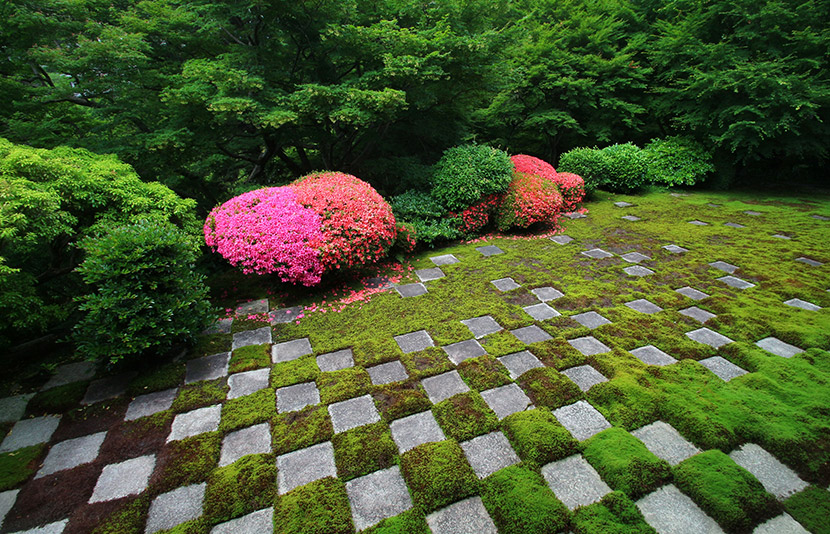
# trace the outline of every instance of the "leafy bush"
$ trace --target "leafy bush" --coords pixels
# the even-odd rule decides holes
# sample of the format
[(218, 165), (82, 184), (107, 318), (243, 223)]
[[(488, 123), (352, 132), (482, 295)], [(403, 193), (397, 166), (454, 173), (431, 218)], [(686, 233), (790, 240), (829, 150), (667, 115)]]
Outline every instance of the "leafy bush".
[(605, 154), (599, 149), (595, 147), (593, 148), (582, 147), (575, 148), (561, 155), (559, 162), (559, 173), (572, 173), (581, 176), (584, 181), (584, 189), (586, 194), (589, 195), (595, 190), (603, 186), (608, 174), (608, 163)]
[(390, 204), (397, 221), (410, 225), (414, 230), (416, 243), (432, 247), (437, 243), (458, 238), (461, 234), (458, 228), (458, 220), (453, 218), (445, 218), (446, 211), (440, 203), (428, 193), (415, 190), (411, 190), (392, 198)]
[(91, 292), (79, 298), (80, 308), (85, 314), (74, 330), (79, 353), (89, 358), (114, 363), (126, 358), (164, 351), (179, 342), (189, 340), (209, 324), (211, 312), (203, 277), (194, 271), (194, 262), (199, 249), (195, 241), (169, 223), (148, 219), (129, 225), (114, 227), (107, 234), (82, 240), (81, 245), (87, 256), (78, 270)]
[(497, 227), (503, 231), (513, 227), (526, 228), (536, 223), (554, 224), (558, 218), (563, 204), (563, 199), (555, 182), (549, 178), (532, 174), (516, 173), (499, 206), (496, 221)]
[(648, 177), (650, 182), (659, 184), (674, 185), (691, 185), (704, 180), (707, 174), (714, 171), (713, 159), (710, 153), (701, 145), (692, 139), (685, 137), (676, 136), (663, 139), (654, 139), (643, 149), (643, 155), (648, 166)]
[(606, 162), (606, 175), (602, 187), (613, 192), (629, 192), (637, 190), (646, 184), (648, 168), (642, 150), (638, 147), (630, 143), (617, 144), (604, 148), (602, 152)]
[(512, 180), (513, 172), (513, 164), (506, 152), (483, 145), (464, 145), (448, 149), (437, 163), (433, 179), (432, 196), (448, 210), (455, 211), (464, 210), (486, 196), (504, 192)]

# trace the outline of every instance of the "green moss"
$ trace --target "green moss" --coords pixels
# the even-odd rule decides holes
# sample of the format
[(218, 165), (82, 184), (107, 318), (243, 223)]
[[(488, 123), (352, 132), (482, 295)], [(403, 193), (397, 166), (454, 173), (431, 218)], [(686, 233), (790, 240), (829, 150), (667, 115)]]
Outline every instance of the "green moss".
[(40, 463), (40, 459), (43, 455), (46, 448), (45, 444), (32, 446), (23, 448), (8, 453), (0, 454), (0, 491), (12, 489), (26, 481), (38, 468)]
[(443, 441), (436, 443), (425, 443), (408, 451), (401, 457), (401, 466), (403, 474), (412, 495), (414, 503), (422, 509), (426, 514), (478, 492), (478, 480), (468, 463), (461, 447), (455, 441)]
[(209, 534), (212, 525), (210, 523), (204, 516), (196, 519), (184, 522), (170, 529), (159, 531), (162, 534)]
[(498, 357), (518, 352), (526, 348), (524, 344), (508, 331), (505, 330), (486, 336), (480, 340), (480, 343), (491, 356)]
[(226, 401), (222, 407), (219, 430), (224, 433), (234, 430), (247, 427), (271, 419), (276, 413), (276, 398), (274, 389), (266, 388), (251, 394)]
[(781, 507), (772, 495), (766, 492), (758, 480), (721, 451), (711, 450), (690, 457), (674, 467), (675, 484), (687, 494), (707, 513), (729, 532), (750, 531), (755, 525), (780, 513)]
[(573, 527), (575, 534), (656, 534), (655, 530), (650, 526), (646, 522), (636, 505), (623, 492), (612, 492), (603, 497), (600, 502), (577, 509), (573, 517)]
[(180, 413), (185, 412), (219, 403), (225, 400), (229, 389), (225, 379), (219, 379), (211, 381), (203, 381), (182, 387), (174, 401), (171, 408), (174, 412)]
[(383, 520), (378, 524), (363, 531), (366, 534), (431, 534), (428, 526), (426, 522), (424, 513), (419, 508), (414, 508), (394, 517)]
[(274, 456), (270, 454), (257, 454), (245, 456), (232, 464), (213, 471), (208, 478), (204, 502), (205, 515), (214, 523), (224, 522), (272, 505), (276, 498), (276, 464)]
[(436, 375), (453, 369), (453, 364), (448, 358), (445, 352), (439, 347), (431, 347), (424, 350), (406, 354), (401, 357), (401, 361), (406, 368), (411, 377), (420, 378)]
[(350, 534), (354, 532), (348, 498), (343, 482), (333, 478), (324, 478), (293, 490), (279, 499), (275, 514), (275, 522), (282, 534)]
[(146, 519), (150, 504), (150, 498), (149, 494), (145, 493), (135, 499), (130, 500), (118, 507), (107, 515), (93, 530), (91, 534), (141, 534), (144, 532)]
[(652, 367), (646, 370), (641, 371), (622, 373), (613, 380), (600, 384), (590, 390), (588, 396), (594, 406), (598, 407), (612, 424), (621, 426), (627, 429), (637, 429), (658, 419), (660, 402), (653, 385), (658, 383), (654, 374), (659, 376), (660, 368)]
[(670, 465), (650, 452), (642, 442), (621, 428), (614, 427), (605, 430), (588, 439), (584, 444), (583, 456), (596, 470), (612, 489), (623, 492), (636, 499), (654, 490), (671, 477)]
[(541, 534), (564, 531), (568, 527), (569, 511), (553, 494), (542, 477), (536, 472), (524, 466), (514, 465), (497, 471), (482, 482), (482, 500), (500, 533), (509, 534)]
[(199, 337), (195, 345), (188, 352), (187, 358), (196, 358), (231, 351), (232, 343), (232, 335), (228, 334), (210, 334)]
[(27, 405), (26, 410), (27, 415), (34, 415), (57, 414), (66, 412), (78, 406), (84, 396), (89, 385), (89, 382), (75, 382), (46, 390), (38, 393), (31, 399)]
[(570, 456), (576, 452), (578, 443), (566, 429), (559, 423), (547, 408), (539, 408), (513, 414), (501, 421), (501, 427), (517, 453), (524, 461), (533, 463), (539, 466)]
[[(393, 336), (385, 337), (387, 336), (375, 337), (373, 336), (367, 339), (363, 339), (353, 344), (353, 357), (356, 365), (366, 367), (389, 362), (399, 358), (401, 353), (400, 349), (393, 339)], [(372, 332), (374, 328), (370, 327), (368, 332)]]
[(577, 385), (565, 376), (554, 369), (547, 367), (530, 369), (519, 378), (518, 383), (531, 399), (536, 406), (543, 406), (554, 409), (571, 404), (583, 398), (583, 394)]
[(150, 483), (155, 493), (162, 493), (183, 486), (203, 482), (218, 463), (221, 443), (221, 435), (217, 432), (209, 432), (168, 443), (163, 451)]
[(785, 500), (783, 504), (787, 513), (811, 532), (815, 534), (830, 534), (830, 523), (828, 519), (830, 515), (830, 491), (817, 486), (809, 486), (809, 487)]
[(184, 382), (186, 371), (186, 364), (182, 362), (171, 362), (156, 367), (150, 370), (145, 370), (134, 379), (128, 387), (127, 394), (132, 396), (136, 396), (151, 392), (160, 391), (177, 387)]
[(247, 371), (269, 366), (271, 363), (270, 344), (264, 344), (260, 345), (250, 345), (233, 350), (229, 365), (229, 372), (234, 373)]
[(479, 357), (465, 360), (458, 365), (457, 369), (460, 375), (471, 388), (479, 391), (483, 391), (511, 383), (512, 381), (506, 368), (500, 362), (490, 355), (485, 355)]
[(298, 411), (276, 415), (272, 421), (273, 452), (277, 455), (283, 454), (329, 440), (333, 434), (333, 427), (326, 406), (310, 406)]
[(359, 427), (333, 436), (332, 440), (338, 476), (345, 481), (392, 466), (398, 454), (397, 447), (392, 439), (389, 427), (383, 423), (378, 423)]
[(356, 397), (363, 395), (370, 391), (371, 385), (371, 380), (369, 375), (363, 368), (355, 367), (336, 371), (320, 373), (317, 379), (317, 384), (322, 404), (329, 404)]
[(436, 420), (447, 436), (461, 442), (494, 430), (499, 423), (496, 414), (492, 411), (478, 392), (470, 391), (449, 398), (434, 405), (433, 410)]
[(432, 404), (418, 381), (412, 379), (407, 381), (383, 385), (375, 387), (372, 395), (383, 419), (388, 422), (430, 409)]
[(244, 331), (262, 328), (270, 325), (268, 315), (263, 313), (264, 314), (250, 314), (254, 318), (249, 319), (248, 315), (240, 316), (236, 316), (232, 324), (231, 333), (234, 334)]
[(272, 367), (271, 376), (271, 383), (272, 387), (277, 388), (284, 387), (310, 381), (315, 381), (320, 372), (314, 357), (307, 356), (291, 361), (277, 364)]

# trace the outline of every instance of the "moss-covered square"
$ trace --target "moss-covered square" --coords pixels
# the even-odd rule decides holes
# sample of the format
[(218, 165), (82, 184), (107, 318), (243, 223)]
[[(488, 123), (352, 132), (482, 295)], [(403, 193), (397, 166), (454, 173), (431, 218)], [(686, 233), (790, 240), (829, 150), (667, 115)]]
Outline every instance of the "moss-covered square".
[(46, 448), (46, 444), (42, 444), (23, 448), (8, 453), (0, 454), (0, 491), (8, 490), (16, 487), (28, 479), (39, 467), (41, 458), (44, 454)]
[(583, 456), (597, 471), (605, 482), (613, 489), (624, 492), (634, 500), (656, 489), (671, 477), (670, 465), (649, 451), (642, 442), (624, 430), (614, 427), (603, 431), (588, 439), (584, 444)]
[(576, 384), (556, 370), (548, 367), (530, 369), (520, 377), (518, 383), (527, 394), (536, 406), (543, 406), (554, 409), (571, 404), (583, 398), (583, 393)]
[(501, 427), (517, 453), (523, 461), (532, 463), (539, 466), (567, 457), (575, 453), (578, 447), (578, 443), (568, 431), (559, 423), (548, 409), (544, 408), (535, 409), (512, 414), (501, 421)]
[(406, 381), (378, 386), (374, 388), (372, 395), (383, 419), (388, 422), (429, 409), (432, 404), (418, 381), (414, 379)]
[(305, 382), (315, 381), (320, 372), (316, 363), (316, 359), (312, 356), (306, 356), (295, 360), (274, 365), (271, 372), (271, 383), (272, 387), (277, 388), (293, 385)]
[(393, 465), (398, 454), (398, 450), (393, 440), (388, 426), (384, 423), (377, 423), (359, 427), (333, 436), (332, 440), (338, 476), (344, 480), (349, 480)]
[(174, 412), (181, 413), (208, 406), (224, 401), (229, 390), (226, 377), (210, 381), (203, 381), (182, 387), (179, 391), (171, 407)]
[(195, 358), (231, 351), (232, 343), (232, 335), (228, 334), (211, 334), (199, 336), (195, 345), (187, 352), (187, 358)]
[(500, 533), (507, 534), (542, 534), (565, 531), (568, 525), (569, 511), (554, 495), (540, 474), (523, 465), (513, 465), (495, 472), (481, 482), (481, 495), (483, 502)]
[(423, 511), (416, 507), (398, 515), (384, 520), (378, 524), (363, 531), (366, 534), (431, 534)]
[(127, 394), (133, 396), (175, 388), (181, 385), (184, 381), (186, 370), (186, 364), (183, 362), (169, 362), (143, 371), (130, 383), (127, 390)]
[(269, 366), (271, 362), (270, 345), (265, 344), (259, 345), (252, 345), (241, 347), (233, 351), (231, 357), (229, 364), (229, 372), (234, 373), (247, 371)]
[(276, 413), (276, 400), (275, 389), (265, 388), (252, 394), (226, 401), (222, 407), (219, 430), (224, 433), (234, 430), (247, 427), (271, 419)]
[(433, 410), (436, 420), (446, 435), (460, 442), (465, 441), (493, 430), (498, 426), (498, 419), (496, 415), (489, 407), (479, 393), (475, 391), (469, 391), (449, 398), (433, 406)]
[(210, 473), (218, 464), (221, 442), (221, 434), (217, 432), (210, 432), (168, 443), (159, 453), (155, 470), (150, 480), (150, 486), (155, 493), (162, 493), (183, 486), (205, 481)]
[(575, 532), (582, 534), (656, 534), (656, 532), (645, 520), (634, 502), (621, 492), (615, 491), (604, 496), (599, 502), (577, 509), (573, 517), (572, 524)]
[(402, 355), (400, 359), (410, 376), (416, 378), (422, 378), (439, 374), (451, 370), (454, 366), (443, 350), (439, 347), (429, 347), (427, 349)]
[(403, 474), (415, 502), (426, 514), (464, 498), (478, 493), (478, 479), (467, 461), (463, 451), (455, 441), (443, 441), (441, 442), (424, 444), (407, 451), (400, 459)]
[(507, 369), (497, 359), (490, 355), (486, 355), (465, 360), (458, 365), (457, 369), (459, 374), (471, 388), (480, 392), (498, 387), (512, 382)]
[(83, 399), (90, 382), (74, 382), (39, 392), (29, 401), (26, 407), (26, 415), (39, 416), (49, 414), (54, 414), (66, 412), (78, 406)]
[(331, 438), (333, 434), (333, 427), (326, 406), (309, 406), (299, 411), (276, 415), (272, 420), (273, 451), (276, 456), (323, 442)]
[(232, 464), (213, 471), (208, 478), (204, 502), (204, 514), (214, 523), (223, 522), (273, 505), (276, 497), (276, 464), (274, 455), (270, 454), (247, 455)]
[(365, 394), (370, 391), (371, 385), (371, 380), (369, 375), (364, 369), (357, 367), (354, 367), (336, 371), (320, 373), (317, 378), (317, 386), (319, 390), (321, 404), (329, 404), (360, 396)]
[(786, 511), (809, 531), (816, 534), (830, 534), (830, 523), (828, 519), (830, 515), (830, 491), (824, 488), (816, 486), (809, 487), (785, 500), (783, 504)]
[(311, 483), (293, 490), (279, 499), (275, 512), (275, 523), (279, 526), (281, 534), (352, 534), (354, 530), (348, 498), (344, 483), (337, 479), (329, 477)]

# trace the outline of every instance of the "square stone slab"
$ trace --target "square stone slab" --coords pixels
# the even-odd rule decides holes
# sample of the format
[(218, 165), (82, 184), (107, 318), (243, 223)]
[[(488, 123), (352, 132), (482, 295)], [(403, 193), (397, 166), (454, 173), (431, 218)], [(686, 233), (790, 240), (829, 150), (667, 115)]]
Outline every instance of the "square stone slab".
[(420, 296), (428, 293), (427, 288), (421, 283), (411, 283), (407, 284), (395, 286), (395, 289), (402, 298), (407, 298)]
[(437, 267), (433, 267), (435, 268), (431, 268), (416, 270), (415, 273), (422, 282), (426, 282), (436, 280), (445, 277), (445, 275), (441, 269)]
[(334, 456), (334, 450), (331, 442), (325, 442), (313, 446), (288, 453), (277, 457), (278, 483), (278, 492), (281, 496), (295, 488), (326, 477), (337, 477)]
[(225, 352), (191, 360), (187, 362), (185, 384), (206, 380), (213, 380), (222, 377), (227, 376), (229, 363), (231, 356), (231, 352)]
[(272, 343), (272, 330), (270, 326), (266, 326), (257, 329), (242, 331), (233, 335), (232, 350), (246, 346)]
[(603, 353), (611, 352), (612, 349), (592, 336), (586, 336), (569, 340), (568, 341), (569, 344), (584, 355), (586, 356), (590, 356)]
[(166, 390), (147, 394), (136, 397), (129, 405), (125, 417), (125, 421), (129, 421), (156, 414), (170, 408), (178, 392), (178, 388)]
[(744, 228), (747, 226), (736, 223), (731, 222), (728, 222), (724, 223), (724, 226), (735, 228)]
[(298, 306), (283, 308), (271, 311), (269, 315), (271, 325), (282, 324), (287, 324), (297, 320), (303, 311), (303, 307)]
[(642, 218), (632, 215), (624, 215), (626, 216), (622, 216), (621, 219), (626, 220), (632, 222), (640, 221), (641, 219)]
[(586, 401), (582, 400), (573, 404), (557, 408), (553, 413), (557, 420), (579, 441), (583, 441), (604, 430), (611, 427), (610, 423), (590, 404)]
[(479, 479), (483, 479), (501, 469), (521, 462), (502, 432), (497, 431), (488, 434), (482, 435), (460, 444), (468, 461)]
[(578, 386), (584, 393), (596, 384), (609, 381), (606, 377), (589, 365), (582, 365), (561, 371), (562, 374), (566, 376)]
[(818, 267), (823, 265), (823, 263), (819, 261), (814, 260), (804, 257), (800, 257), (795, 260), (795, 261), (803, 263), (814, 267)]
[(197, 518), (201, 516), (206, 483), (202, 483), (183, 487), (174, 490), (157, 496), (153, 501), (150, 507), (146, 525), (145, 534), (153, 534), (158, 531), (170, 529), (180, 524)]
[(830, 220), (830, 217), (820, 215), (816, 214), (814, 214), (810, 217), (819, 220), (826, 221)]
[(554, 288), (550, 287), (539, 287), (541, 288), (532, 289), (531, 291), (540, 301), (545, 302), (558, 299), (564, 296), (562, 292)]
[(753, 534), (810, 534), (807, 530), (796, 521), (787, 513), (782, 514), (759, 525), (753, 530)]
[(308, 355), (313, 353), (312, 347), (308, 338), (304, 338), (278, 343), (273, 345), (271, 350), (272, 358), (272, 363), (281, 363), (295, 360), (303, 356)]
[(244, 303), (237, 307), (235, 312), (237, 316), (256, 314), (263, 314), (269, 312), (269, 304), (268, 299), (260, 299), (262, 300), (251, 301)]
[(652, 258), (639, 252), (631, 252), (620, 256), (621, 258), (628, 262), (633, 263), (638, 263), (645, 260), (649, 260)]
[(263, 368), (254, 370), (233, 374), (228, 378), (228, 382), (230, 389), (227, 398), (232, 399), (242, 397), (256, 392), (267, 387), (269, 383), (270, 373), (270, 368)]
[(442, 374), (422, 379), (421, 383), (431, 402), (435, 404), (453, 396), (457, 394), (469, 391), (469, 387), (463, 381), (457, 371), (453, 370)]
[(104, 378), (91, 382), (80, 404), (87, 405), (94, 404), (99, 402), (121, 396), (125, 393), (128, 386), (131, 381), (135, 377), (136, 373), (128, 373)]
[(687, 297), (697, 301), (701, 300), (710, 296), (707, 294), (687, 286), (674, 290), (677, 292)]
[(565, 217), (567, 217), (572, 220), (586, 218), (588, 217), (584, 214), (579, 212), (572, 212), (564, 214)]
[(752, 216), (761, 216), (762, 214), (761, 212), (750, 210), (746, 210), (748, 211), (743, 211), (744, 214)]
[(606, 324), (611, 324), (611, 321), (594, 311), (587, 312), (571, 316), (571, 318), (583, 326), (588, 328), (593, 329)]
[(793, 239), (792, 238), (792, 237), (786, 235), (780, 234), (773, 234), (772, 237), (780, 239), (789, 240)]
[(643, 363), (647, 365), (666, 366), (677, 362), (676, 359), (652, 345), (649, 345), (631, 350), (630, 353), (640, 360)]
[(266, 422), (232, 432), (226, 435), (222, 442), (219, 467), (230, 465), (245, 456), (253, 454), (269, 454), (272, 450), (271, 441), (270, 424)]
[(214, 325), (204, 330), (203, 334), (207, 335), (216, 334), (230, 334), (234, 318), (232, 317), (225, 317), (227, 318), (220, 319), (215, 322)]
[(55, 373), (45, 385), (40, 389), (43, 391), (56, 387), (76, 382), (91, 380), (94, 376), (95, 372), (95, 367), (93, 363), (88, 361), (82, 361), (59, 366), (56, 369)]
[(218, 430), (221, 414), (221, 405), (217, 404), (176, 415), (173, 421), (171, 431), (166, 440), (167, 443), (204, 433)]
[(747, 374), (747, 371), (739, 367), (720, 356), (715, 356), (700, 361), (699, 363), (711, 371), (720, 378), (725, 381), (728, 382), (734, 378)]
[(512, 278), (508, 277), (490, 281), (499, 291), (506, 292), (514, 290), (519, 288), (522, 286), (516, 283)]
[(683, 534), (723, 534), (723, 531), (713, 519), (707, 515), (687, 496), (679, 491), (674, 485), (670, 484), (640, 499), (636, 504), (648, 524), (654, 528), (658, 533)]
[(437, 266), (441, 266), (454, 264), (460, 262), (460, 260), (452, 254), (444, 254), (446, 255), (441, 255), (429, 258)]
[(525, 350), (500, 357), (498, 359), (507, 369), (510, 375), (511, 379), (515, 380), (530, 369), (544, 367), (541, 361), (529, 351)]
[(0, 423), (10, 423), (17, 422), (24, 415), (27, 404), (35, 394), (31, 392), (30, 394), (20, 395), (0, 399)]
[(104, 467), (98, 479), (89, 503), (105, 502), (141, 493), (146, 489), (151, 475), (155, 467), (155, 455), (147, 455), (130, 459), (120, 463), (111, 464)]
[(20, 490), (10, 490), (8, 491), (0, 492), (0, 526), (2, 526), (6, 516), (15, 504), (17, 496)]
[(551, 236), (550, 240), (558, 244), (563, 245), (567, 244), (573, 241), (573, 238), (567, 235), (561, 234), (563, 235)]
[(551, 490), (562, 503), (571, 510), (597, 502), (612, 490), (600, 477), (594, 468), (581, 455), (574, 455), (564, 459), (550, 463), (542, 467), (541, 472)]
[(405, 368), (399, 360), (394, 361), (367, 368), (366, 369), (370, 376), (373, 385), (379, 385), (402, 381), (407, 379), (408, 375)]
[(525, 410), (531, 405), (531, 401), (520, 387), (516, 383), (511, 383), (503, 386), (481, 392), (482, 397), (490, 408), (495, 412), (499, 420), (503, 419), (509, 415)]
[(756, 345), (762, 349), (785, 358), (790, 358), (795, 355), (804, 352), (804, 350), (773, 337), (768, 337), (757, 342)]
[(716, 315), (709, 312), (701, 309), (695, 306), (679, 310), (679, 313), (685, 316), (689, 317), (698, 321), (701, 323), (705, 323), (712, 318), (716, 317)]
[(599, 248), (595, 248), (587, 251), (582, 251), (581, 254), (590, 257), (594, 259), (601, 259), (608, 258), (614, 255)]
[(476, 496), (462, 500), (430, 514), (425, 518), (432, 534), (498, 534), (496, 527), (486, 510), (480, 497)]
[(688, 249), (672, 244), (661, 247), (668, 251), (675, 254), (683, 253), (688, 252)]
[(733, 274), (734, 272), (738, 270), (738, 267), (734, 265), (721, 261), (710, 262), (709, 265), (714, 268), (720, 270), (729, 274)]
[(630, 207), (634, 206), (634, 204), (624, 201), (617, 201), (619, 202), (615, 202), (614, 205), (621, 208)]
[(710, 346), (714, 348), (718, 348), (734, 341), (731, 339), (707, 328), (704, 327), (687, 333), (686, 336), (693, 340)]
[(486, 245), (488, 246), (478, 247), (475, 249), (484, 256), (487, 257), (504, 253), (504, 251), (497, 246), (493, 245)]
[(49, 415), (30, 419), (26, 419), (18, 421), (0, 445), (0, 453), (10, 452), (21, 448), (48, 442), (54, 432), (58, 427), (61, 417)]
[(69, 519), (64, 519), (62, 520), (47, 524), (43, 526), (23, 531), (19, 531), (11, 534), (62, 534), (67, 526)]
[(708, 208), (709, 207), (716, 208), (722, 207), (722, 205), (713, 203), (707, 203)]
[(427, 411), (418, 413), (393, 421), (390, 425), (392, 437), (398, 448), (401, 454), (419, 445), (430, 442), (437, 442), (445, 440), (446, 438), (434, 417), (432, 411)]
[(503, 328), (489, 315), (460, 321), (470, 330), (470, 331), (477, 340), (488, 335), (499, 332)]
[(298, 411), (307, 406), (312, 406), (320, 403), (320, 398), (318, 389), (314, 382), (308, 382), (276, 389), (276, 404), (278, 413), (284, 413)]
[(40, 478), (61, 471), (71, 469), (80, 465), (92, 462), (98, 455), (101, 446), (106, 436), (106, 431), (93, 434), (60, 442), (52, 446), (35, 478)]
[(434, 342), (426, 330), (421, 330), (412, 333), (396, 336), (395, 335), (394, 339), (402, 351), (402, 352), (406, 354), (423, 350), (434, 346)]
[(638, 265), (635, 265), (624, 268), (623, 271), (630, 276), (634, 276), (641, 277), (650, 275), (655, 273), (651, 269)]
[(328, 409), (332, 422), (334, 433), (340, 433), (350, 429), (380, 421), (380, 416), (376, 408), (371, 396), (367, 394), (363, 396), (354, 398), (329, 405)]
[(376, 524), (385, 519), (395, 516), (412, 508), (413, 504), (407, 487), (398, 465), (346, 482), (346, 490), (350, 505), (354, 525), (357, 531), (361, 531)]
[(535, 325), (531, 325), (520, 329), (511, 330), (511, 333), (524, 344), (529, 344), (547, 341), (553, 338), (546, 331)]
[(557, 311), (545, 303), (536, 304), (524, 307), (523, 310), (534, 319), (538, 321), (543, 321), (560, 316), (561, 314)]
[(625, 306), (642, 313), (651, 314), (659, 312), (664, 309), (645, 299), (639, 299), (625, 303)]
[(689, 225), (690, 224), (698, 226), (706, 226), (710, 225), (708, 223), (697, 220), (696, 220), (689, 221)]
[(442, 347), (445, 352), (453, 363), (453, 364), (457, 365), (466, 359), (473, 358), (486, 354), (486, 351), (477, 340), (467, 340)]
[(274, 512), (273, 507), (269, 507), (217, 525), (211, 529), (210, 534), (260, 534), (273, 532), (274, 528), (273, 518)]
[(330, 372), (350, 368), (354, 366), (353, 354), (351, 349), (344, 349), (335, 352), (319, 355), (316, 360), (318, 366), (322, 372)]
[(378, 276), (377, 277), (373, 277), (363, 280), (363, 284), (365, 288), (370, 289), (374, 289), (382, 291), (385, 291), (394, 287), (395, 285), (388, 276)]
[(747, 443), (729, 454), (730, 458), (757, 478), (768, 492), (772, 494), (779, 500), (783, 500), (807, 488), (808, 484), (799, 477), (795, 472), (758, 445), (753, 443)]
[(789, 306), (798, 308), (810, 311), (817, 311), (822, 309), (822, 307), (801, 299), (794, 298), (784, 302), (784, 304)]
[(728, 275), (729, 276), (720, 277), (716, 279), (726, 284), (731, 287), (739, 289), (747, 289), (755, 286), (755, 284), (749, 282), (734, 276)]
[(685, 439), (670, 425), (661, 421), (654, 422), (632, 432), (634, 436), (644, 443), (650, 452), (673, 466), (702, 451)]

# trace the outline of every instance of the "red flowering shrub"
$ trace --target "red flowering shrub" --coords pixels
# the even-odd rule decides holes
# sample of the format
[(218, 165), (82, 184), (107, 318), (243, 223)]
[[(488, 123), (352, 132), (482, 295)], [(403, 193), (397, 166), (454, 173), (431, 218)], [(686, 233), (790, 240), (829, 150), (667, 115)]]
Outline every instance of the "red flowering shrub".
[(325, 172), (308, 175), (287, 186), (296, 194), (298, 203), (310, 209), (321, 217), (323, 240), (318, 248), (320, 261), (324, 271), (347, 268), (376, 261), (385, 256), (396, 237), (395, 218), (388, 203), (367, 183), (351, 175), (338, 172)]
[(405, 253), (409, 253), (415, 250), (417, 244), (416, 237), (416, 231), (415, 226), (409, 223), (404, 223), (400, 222), (396, 224), (396, 230), (397, 234), (394, 246), (395, 249)]
[(491, 214), (493, 213), (499, 204), (502, 195), (498, 194), (494, 194), (485, 196), (476, 203), (466, 209), (459, 214), (453, 213), (448, 214), (449, 218), (459, 219), (459, 224), (458, 228), (463, 234), (468, 235), (476, 233), (487, 225), (490, 221)]
[(523, 154), (519, 154), (511, 157), (516, 173), (532, 174), (546, 178), (553, 179), (557, 173), (554, 167), (548, 163), (538, 158)]
[(511, 157), (516, 172), (535, 175), (551, 180), (558, 185), (564, 202), (564, 210), (569, 212), (575, 210), (578, 204), (583, 200), (585, 193), (584, 180), (578, 175), (571, 173), (557, 173), (553, 166), (543, 160), (528, 155), (520, 154)]
[(498, 210), (496, 220), (497, 227), (503, 231), (513, 227), (526, 228), (535, 223), (554, 224), (558, 218), (563, 205), (563, 200), (557, 185), (552, 179), (533, 174), (517, 173), (503, 197)]

